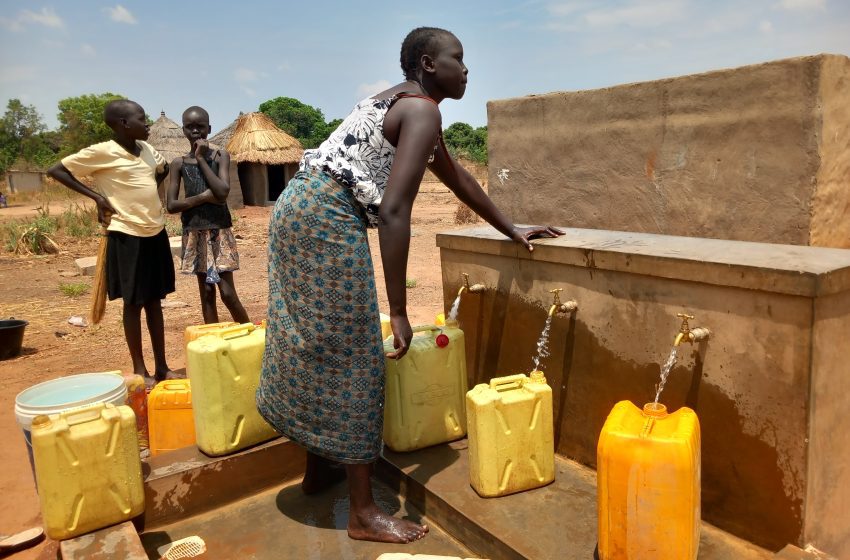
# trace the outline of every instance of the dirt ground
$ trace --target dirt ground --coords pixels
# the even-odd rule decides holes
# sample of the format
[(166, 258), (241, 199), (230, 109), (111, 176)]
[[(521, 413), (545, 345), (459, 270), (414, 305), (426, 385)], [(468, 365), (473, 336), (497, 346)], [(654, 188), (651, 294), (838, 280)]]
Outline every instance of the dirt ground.
[[(19, 392), (36, 383), (69, 374), (119, 369), (130, 372), (131, 366), (121, 327), (121, 308), (118, 302), (108, 303), (105, 317), (99, 325), (82, 328), (70, 325), (67, 320), (75, 314), (87, 317), (91, 296), (67, 297), (60, 290), (60, 284), (84, 282), (91, 284), (91, 276), (76, 276), (75, 258), (96, 255), (97, 239), (59, 238), (60, 254), (44, 256), (15, 256), (0, 246), (0, 318), (13, 317), (28, 320), (21, 356), (0, 362), (0, 438), (7, 443), (0, 447), (0, 505), (0, 534), (9, 534), (41, 524), (39, 504), (27, 458), (25, 443), (14, 416), (14, 399)], [(455, 223), (457, 200), (441, 183), (426, 181), (414, 206), (413, 231), (407, 277), (414, 286), (408, 289), (408, 311), (413, 324), (430, 322), (443, 308), (439, 254), (435, 241), (435, 233), (461, 227)], [(264, 317), (267, 297), (266, 232), (271, 207), (247, 207), (236, 211), (234, 229), (239, 245), (241, 268), (235, 275), (237, 291), (251, 318), (256, 321)], [(183, 332), (186, 326), (203, 323), (195, 278), (178, 274), (176, 292), (168, 297), (164, 306), (168, 362), (172, 368), (184, 367)], [(8, 209), (0, 209), (0, 222), (36, 215), (37, 202), (16, 203), (13, 198)], [(387, 308), (376, 230), (369, 231), (381, 308)], [(56, 543), (47, 541), (37, 547), (14, 555), (15, 560), (56, 558)], [(146, 332), (144, 344), (149, 369), (154, 367)], [(69, 201), (52, 202), (51, 212), (61, 212)], [(219, 313), (222, 320), (227, 320), (226, 310), (220, 303)]]

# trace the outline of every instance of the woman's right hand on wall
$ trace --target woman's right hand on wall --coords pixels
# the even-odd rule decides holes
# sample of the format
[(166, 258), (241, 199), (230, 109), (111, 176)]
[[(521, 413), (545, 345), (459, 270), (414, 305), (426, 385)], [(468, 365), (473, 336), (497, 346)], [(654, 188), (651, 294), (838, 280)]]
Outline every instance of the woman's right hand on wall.
[(408, 352), (413, 335), (412, 328), (406, 315), (391, 315), (390, 321), (393, 334), (393, 343), (395, 351), (384, 354), (386, 357), (392, 359), (400, 359)]
[(534, 238), (545, 237), (558, 237), (564, 234), (564, 232), (556, 228), (549, 226), (528, 226), (526, 227), (514, 227), (512, 231), (511, 239), (523, 245), (531, 252), (534, 250), (530, 240)]

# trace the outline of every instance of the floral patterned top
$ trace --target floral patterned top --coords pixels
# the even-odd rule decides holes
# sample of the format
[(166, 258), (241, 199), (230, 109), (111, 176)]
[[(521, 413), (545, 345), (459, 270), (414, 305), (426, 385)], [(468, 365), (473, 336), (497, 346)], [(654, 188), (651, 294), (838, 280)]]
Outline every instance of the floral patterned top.
[(379, 207), (387, 184), (396, 148), (384, 137), (383, 124), (387, 112), (398, 98), (414, 95), (401, 93), (385, 99), (368, 98), (360, 101), (329, 138), (316, 149), (305, 151), (299, 169), (317, 168), (326, 171), (339, 183), (352, 190), (357, 201), (363, 206), (370, 226), (377, 227)]

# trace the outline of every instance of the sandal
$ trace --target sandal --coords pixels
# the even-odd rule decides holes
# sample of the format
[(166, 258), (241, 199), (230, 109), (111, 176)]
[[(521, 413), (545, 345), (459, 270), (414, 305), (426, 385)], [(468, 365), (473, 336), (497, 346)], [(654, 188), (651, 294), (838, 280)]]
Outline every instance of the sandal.
[(3, 554), (24, 549), (34, 545), (44, 539), (44, 530), (40, 527), (28, 529), (10, 536), (0, 535), (0, 554)]

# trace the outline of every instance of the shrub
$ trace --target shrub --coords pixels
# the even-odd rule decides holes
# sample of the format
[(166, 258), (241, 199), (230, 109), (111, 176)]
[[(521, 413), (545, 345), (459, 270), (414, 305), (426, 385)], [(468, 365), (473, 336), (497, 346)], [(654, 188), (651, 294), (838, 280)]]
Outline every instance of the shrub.
[(76, 283), (68, 283), (66, 284), (60, 283), (59, 286), (60, 291), (66, 296), (71, 297), (77, 297), (86, 293), (89, 291), (90, 287), (88, 284), (81, 282)]
[(97, 218), (97, 207), (88, 207), (74, 203), (70, 208), (63, 213), (60, 220), (62, 229), (66, 235), (73, 237), (82, 238), (91, 237), (98, 233), (100, 229), (100, 225)]

